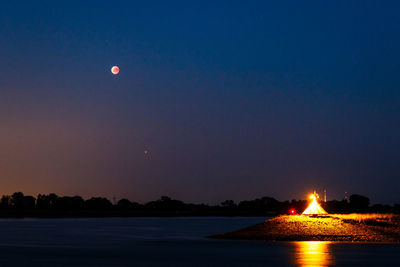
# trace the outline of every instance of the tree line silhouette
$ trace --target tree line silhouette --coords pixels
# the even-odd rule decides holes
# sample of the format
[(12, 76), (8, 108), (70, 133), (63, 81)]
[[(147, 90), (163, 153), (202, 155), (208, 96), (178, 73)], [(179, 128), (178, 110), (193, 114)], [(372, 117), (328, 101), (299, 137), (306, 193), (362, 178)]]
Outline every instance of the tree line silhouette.
[[(102, 197), (95, 197), (85, 200), (79, 196), (58, 196), (54, 193), (46, 195), (40, 193), (36, 198), (32, 196), (26, 196), (21, 192), (17, 192), (11, 195), (3, 195), (0, 200), (0, 217), (106, 217), (161, 216), (271, 216), (289, 213), (289, 210), (294, 209), (297, 213), (301, 213), (307, 206), (309, 202), (306, 200), (279, 201), (271, 197), (264, 197), (251, 200), (247, 200), (236, 203), (232, 200), (228, 200), (224, 201), (218, 205), (196, 204), (187, 203), (164, 196), (157, 200), (142, 204), (125, 199), (121, 199), (114, 204), (106, 198)], [(350, 213), (354, 212), (363, 213), (395, 213), (400, 214), (400, 205), (396, 204), (392, 206), (379, 204), (371, 205), (369, 198), (358, 194), (352, 194), (348, 200), (333, 200), (320, 203), (322, 207), (330, 213)]]

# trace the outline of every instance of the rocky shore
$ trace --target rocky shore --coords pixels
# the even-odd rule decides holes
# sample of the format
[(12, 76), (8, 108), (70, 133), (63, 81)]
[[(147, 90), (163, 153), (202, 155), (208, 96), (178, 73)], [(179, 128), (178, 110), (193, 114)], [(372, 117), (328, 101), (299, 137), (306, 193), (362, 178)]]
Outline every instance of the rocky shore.
[(371, 242), (400, 243), (400, 216), (389, 214), (331, 214), (333, 215), (316, 216), (294, 215), (284, 215), (273, 218), (252, 226), (232, 232), (217, 234), (209, 237), (224, 239), (251, 240), (276, 241), (333, 241), (356, 242)]

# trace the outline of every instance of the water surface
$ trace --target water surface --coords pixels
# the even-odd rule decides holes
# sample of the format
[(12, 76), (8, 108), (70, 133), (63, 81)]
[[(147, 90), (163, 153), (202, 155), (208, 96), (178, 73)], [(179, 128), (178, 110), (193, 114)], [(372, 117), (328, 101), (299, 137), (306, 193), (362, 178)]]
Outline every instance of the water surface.
[(217, 240), (205, 238), (209, 235), (239, 229), (262, 221), (266, 218), (244, 218), (193, 217), (189, 218), (119, 218), (85, 219), (0, 219), (0, 266), (297, 266), (399, 266), (400, 245), (352, 244), (325, 242), (273, 242)]

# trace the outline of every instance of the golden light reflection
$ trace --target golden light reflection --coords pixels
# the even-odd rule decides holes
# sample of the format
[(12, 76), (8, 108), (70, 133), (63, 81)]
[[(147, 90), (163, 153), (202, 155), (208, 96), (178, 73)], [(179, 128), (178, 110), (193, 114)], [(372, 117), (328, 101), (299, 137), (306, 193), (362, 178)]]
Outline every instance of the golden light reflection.
[(295, 246), (295, 265), (298, 266), (308, 267), (315, 266), (331, 266), (335, 264), (335, 262), (331, 248), (331, 242), (327, 241), (301, 241), (299, 242), (294, 242)]

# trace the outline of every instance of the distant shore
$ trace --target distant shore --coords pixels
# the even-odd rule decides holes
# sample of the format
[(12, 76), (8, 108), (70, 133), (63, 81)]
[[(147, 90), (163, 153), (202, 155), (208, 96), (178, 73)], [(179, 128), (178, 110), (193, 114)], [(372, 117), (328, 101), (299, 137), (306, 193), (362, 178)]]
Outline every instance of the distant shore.
[(57, 211), (25, 210), (17, 211), (19, 210), (0, 210), (0, 218), (49, 218), (102, 218), (125, 217), (129, 218), (140, 217), (263, 217), (265, 218), (277, 216), (277, 213), (260, 213), (238, 212), (233, 213), (229, 212), (221, 212), (217, 211), (201, 212), (172, 211), (134, 211), (102, 210), (79, 210)]
[(331, 241), (354, 242), (400, 243), (400, 216), (392, 214), (331, 214), (333, 215), (317, 216), (291, 215), (282, 215), (252, 226), (246, 228), (231, 232), (213, 235), (211, 238), (227, 239), (248, 240), (279, 241)]
[[(88, 199), (84, 199), (80, 196), (59, 196), (53, 193), (47, 194), (39, 194), (35, 197), (29, 195), (25, 195), (21, 192), (16, 192), (11, 195), (3, 195), (0, 199), (0, 218), (20, 218), (24, 217), (43, 218), (75, 218), (96, 217), (100, 218), (105, 217), (187, 217), (210, 216), (233, 217), (272, 217), (284, 214), (295, 213), (305, 210), (310, 201), (305, 200), (279, 201), (271, 197), (267, 197), (257, 198), (253, 200), (244, 200), (236, 203), (232, 200), (226, 200), (218, 204), (213, 205), (201, 203), (200, 204), (188, 203), (165, 196), (161, 196), (160, 199), (143, 203), (133, 202), (124, 198), (118, 200), (114, 198), (112, 203), (109, 199), (102, 197), (92, 197)], [(400, 214), (400, 204), (390, 205), (375, 204), (371, 206), (368, 198), (364, 196), (353, 194), (347, 199), (341, 201), (333, 200), (320, 203), (323, 208), (330, 213), (334, 213), (347, 214), (356, 212), (359, 213), (389, 213)]]

